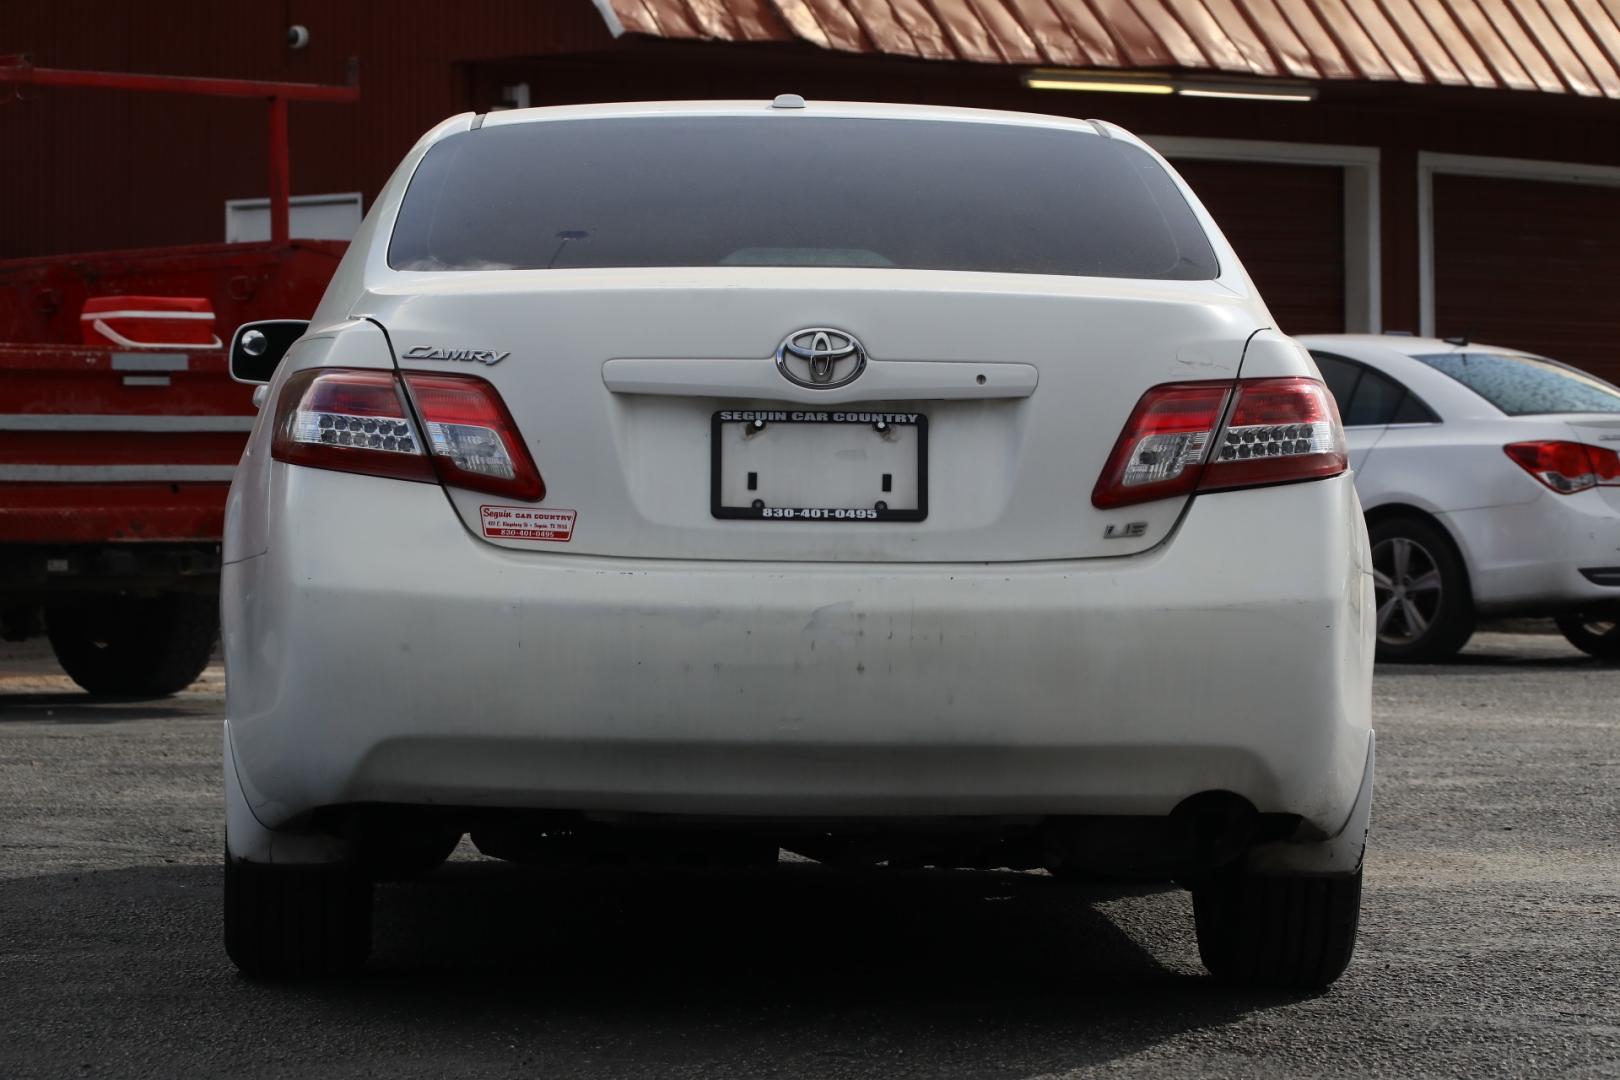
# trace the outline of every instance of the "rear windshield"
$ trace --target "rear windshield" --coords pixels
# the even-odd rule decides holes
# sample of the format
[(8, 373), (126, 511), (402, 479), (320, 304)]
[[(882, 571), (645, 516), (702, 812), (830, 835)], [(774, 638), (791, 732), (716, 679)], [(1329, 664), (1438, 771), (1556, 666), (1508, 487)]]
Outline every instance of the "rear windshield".
[(1455, 379), (1508, 415), (1599, 412), (1620, 412), (1620, 389), (1596, 377), (1563, 364), (1546, 359), (1477, 352), (1444, 353), (1414, 357)]
[(769, 266), (881, 267), (1160, 279), (1209, 279), (1219, 272), (1214, 252), (1192, 212), (1166, 171), (1140, 148), (1118, 140), (1058, 129), (979, 123), (802, 117), (669, 117), (538, 122), (491, 126), (447, 137), (426, 153), (408, 188), (390, 244), (389, 265), (400, 270), (464, 270), (614, 267)]

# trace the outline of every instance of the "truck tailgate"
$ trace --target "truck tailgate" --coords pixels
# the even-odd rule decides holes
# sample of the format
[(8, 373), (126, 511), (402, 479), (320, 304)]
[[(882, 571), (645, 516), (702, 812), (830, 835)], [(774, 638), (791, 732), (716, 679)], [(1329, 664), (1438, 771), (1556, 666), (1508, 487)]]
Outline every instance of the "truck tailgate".
[(222, 532), (224, 502), (230, 479), (254, 417), (250, 388), (230, 381), (223, 351), (137, 352), (50, 345), (0, 345), (0, 542), (48, 544), (104, 542), (110, 540), (217, 540)]

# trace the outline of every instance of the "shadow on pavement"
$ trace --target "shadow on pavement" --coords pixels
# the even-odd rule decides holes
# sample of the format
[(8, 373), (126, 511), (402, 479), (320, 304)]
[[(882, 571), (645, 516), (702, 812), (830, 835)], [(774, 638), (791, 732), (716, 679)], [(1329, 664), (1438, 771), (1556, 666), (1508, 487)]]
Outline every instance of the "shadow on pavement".
[(100, 724), (188, 716), (222, 716), (224, 688), (223, 668), (215, 660), (189, 689), (172, 696), (128, 695), (93, 695), (75, 686), (61, 670), (43, 637), (21, 642), (0, 642), (0, 723), (35, 722), (74, 724)]
[(48, 722), (78, 724), (95, 724), (147, 719), (161, 719), (207, 711), (218, 712), (218, 699), (193, 704), (180, 697), (136, 697), (92, 696), (86, 692), (64, 692), (29, 692), (0, 694), (0, 722)]
[[(1189, 900), (1180, 892), (1059, 884), (1044, 876), (996, 873), (854, 874), (789, 863), (769, 872), (551, 874), (486, 862), (454, 862), (425, 880), (379, 887), (376, 952), (364, 975), (335, 983), (267, 984), (237, 976), (220, 949), (220, 873), (205, 867), (141, 868), (0, 882), (8, 978), (0, 981), (0, 1035), (14, 1066), (118, 1060), (177, 1074), (268, 1070), (291, 1074), (420, 1076), (489, 1074), (634, 1075), (1043, 1076), (1136, 1054), (1189, 1030), (1219, 1026), (1298, 997), (1238, 993), (1195, 973)], [(1161, 940), (1182, 970), (1163, 966), (1138, 940)], [(52, 1023), (67, 1012), (86, 1023)]]
[(1471, 675), (1519, 676), (1528, 671), (1591, 671), (1620, 670), (1616, 665), (1578, 653), (1550, 655), (1506, 655), (1498, 653), (1464, 653), (1440, 664), (1401, 664), (1382, 662), (1375, 667), (1375, 678), (1415, 676), (1465, 672)]

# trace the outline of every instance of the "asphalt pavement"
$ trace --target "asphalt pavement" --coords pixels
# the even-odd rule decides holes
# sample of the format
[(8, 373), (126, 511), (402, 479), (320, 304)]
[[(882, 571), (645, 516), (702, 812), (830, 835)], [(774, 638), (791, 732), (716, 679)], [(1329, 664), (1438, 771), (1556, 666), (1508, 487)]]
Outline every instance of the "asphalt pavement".
[(336, 983), (275, 985), (240, 978), (221, 948), (220, 669), (175, 699), (95, 704), (75, 689), (37, 645), (0, 646), (0, 1077), (705, 1077), (1055, 1078), (1077, 1076), (1620, 1076), (1620, 667), (1601, 667), (1549, 635), (1481, 634), (1457, 663), (1438, 668), (1381, 667), (1376, 683), (1379, 771), (1360, 943), (1352, 967), (1331, 991), (1313, 996), (1236, 992), (1212, 982), (1197, 964), (1189, 897), (1176, 890), (1061, 884), (1040, 873), (852, 873), (787, 862), (766, 873), (548, 875), (484, 859), (467, 847), (432, 877), (378, 888), (377, 950), (365, 975)]

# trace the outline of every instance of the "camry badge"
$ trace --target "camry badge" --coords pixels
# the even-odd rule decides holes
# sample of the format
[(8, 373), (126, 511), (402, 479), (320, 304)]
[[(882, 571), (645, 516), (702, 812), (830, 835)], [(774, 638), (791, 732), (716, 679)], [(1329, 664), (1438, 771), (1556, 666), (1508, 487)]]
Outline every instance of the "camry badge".
[(405, 359), (417, 359), (477, 362), (491, 367), (511, 355), (509, 351), (501, 352), (483, 349), (455, 348), (446, 348), (427, 346), (415, 346), (408, 349), (405, 354)]
[(795, 331), (782, 341), (775, 353), (775, 361), (782, 375), (796, 385), (816, 389), (832, 389), (848, 384), (863, 372), (867, 358), (864, 348), (854, 336), (843, 331), (823, 326)]

